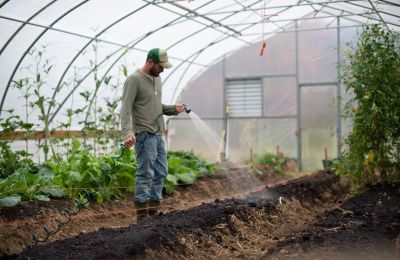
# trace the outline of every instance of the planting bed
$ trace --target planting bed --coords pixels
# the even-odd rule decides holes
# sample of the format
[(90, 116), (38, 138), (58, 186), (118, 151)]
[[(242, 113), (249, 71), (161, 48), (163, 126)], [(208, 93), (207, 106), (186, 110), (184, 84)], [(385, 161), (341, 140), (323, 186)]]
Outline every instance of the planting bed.
[(345, 180), (327, 172), (320, 172), (252, 193), (241, 199), (216, 200), (212, 203), (207, 203), (185, 210), (175, 211), (123, 228), (105, 229), (26, 249), (21, 254), (4, 258), (17, 259), (53, 259), (57, 257), (63, 259), (127, 259), (146, 258), (151, 259), (208, 258), (250, 258), (339, 259), (395, 259), (398, 253), (400, 228), (400, 185), (380, 185), (370, 188), (355, 196), (348, 196), (349, 186)]
[[(244, 196), (250, 192), (262, 189), (266, 186), (284, 182), (292, 177), (285, 175), (274, 173), (271, 167), (260, 168), (264, 174), (256, 175), (252, 173), (245, 167), (231, 165), (228, 174), (221, 173), (211, 178), (203, 178), (189, 186), (183, 185), (178, 187), (174, 194), (165, 198), (162, 211), (166, 212), (186, 209), (206, 203), (212, 202), (217, 198), (221, 199), (235, 197)], [(66, 220), (64, 209), (74, 207), (71, 199), (60, 199), (47, 202), (21, 202), (16, 207), (0, 209), (0, 255), (18, 253), (28, 246), (33, 245), (32, 236), (35, 232), (42, 240), (44, 237), (43, 227), (47, 225), (53, 229), (55, 219)], [(127, 227), (135, 223), (135, 212), (132, 194), (127, 194), (127, 198), (122, 200), (115, 200), (101, 204), (93, 204), (72, 218), (71, 222), (63, 226), (57, 234), (50, 236), (46, 243), (64, 239), (82, 234), (96, 231), (100, 228), (110, 228)], [(287, 166), (289, 171), (293, 166)]]

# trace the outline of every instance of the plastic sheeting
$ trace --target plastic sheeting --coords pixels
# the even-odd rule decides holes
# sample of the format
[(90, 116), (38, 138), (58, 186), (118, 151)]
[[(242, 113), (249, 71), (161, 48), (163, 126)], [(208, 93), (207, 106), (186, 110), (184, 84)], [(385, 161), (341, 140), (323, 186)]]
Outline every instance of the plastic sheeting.
[(248, 161), (250, 158), (250, 150), (254, 154), (258, 154), (271, 153), (276, 154), (276, 150), (278, 146), (280, 151), (285, 157), (296, 158), (296, 138), (294, 134), (296, 130), (296, 119), (266, 119), (256, 118), (254, 119), (229, 119), (229, 136), (228, 141), (229, 153), (228, 155), (230, 160), (235, 161)]
[(301, 87), (301, 136), (302, 162), (303, 168), (313, 170), (322, 168), (322, 160), (325, 159), (325, 148), (326, 150), (328, 159), (332, 159), (337, 157), (336, 127), (337, 119), (337, 108), (335, 104), (336, 94), (336, 85), (328, 86), (305, 86)]
[[(261, 0), (188, 1), (184, 0), (169, 1), (81, 0), (57, 1), (46, 0), (40, 1), (21, 0), (16, 1), (2, 1), (0, 11), (0, 44), (2, 51), (0, 58), (0, 94), (4, 101), (1, 113), (2, 118), (8, 117), (7, 109), (15, 109), (14, 113), (25, 119), (23, 93), (7, 83), (29, 77), (32, 83), (36, 76), (34, 56), (30, 52), (46, 46), (42, 61), (48, 60), (52, 68), (50, 73), (40, 75), (45, 82), (40, 93), (55, 106), (46, 108), (52, 121), (49, 127), (53, 129), (67, 122), (67, 109), (80, 109), (88, 105), (82, 94), (86, 92), (96, 97), (95, 104), (104, 111), (109, 100), (118, 100), (122, 92), (122, 86), (126, 76), (121, 72), (124, 65), (130, 74), (144, 63), (148, 49), (155, 47), (166, 48), (175, 67), (162, 73), (164, 103), (173, 103), (178, 97), (202, 117), (210, 119), (219, 133), (225, 123), (225, 92), (224, 85), (226, 79), (261, 78), (263, 83), (263, 114), (253, 122), (260, 121), (278, 133), (287, 131), (285, 124), (271, 128), (269, 120), (289, 120), (293, 125), (297, 114), (297, 84), (337, 81), (337, 40), (336, 17), (341, 17), (341, 26), (350, 26), (354, 24), (344, 22), (346, 18), (364, 23), (375, 23), (382, 20), (392, 29), (398, 30), (399, 7), (374, 0), (368, 1), (313, 1), (301, 2), (294, 0), (267, 1), (267, 17), (264, 21), (264, 33), (268, 38), (264, 57), (258, 55), (262, 36)], [(244, 150), (256, 143), (267, 143), (268, 150), (275, 145), (263, 139), (263, 127), (257, 127), (251, 130), (255, 139), (244, 144)], [(353, 28), (341, 28), (341, 47), (356, 34)], [(41, 129), (38, 110), (29, 111), (28, 122), (35, 124), (35, 129)], [(185, 128), (190, 122), (178, 121), (189, 141), (179, 140), (188, 148), (194, 139)], [(73, 116), (72, 129), (82, 129), (80, 122), (87, 119), (85, 115)], [(237, 121), (230, 134), (242, 132), (252, 120), (245, 123)], [(296, 29), (293, 24), (294, 19), (313, 19), (301, 22)], [(291, 144), (295, 138), (292, 124), (289, 128)], [(239, 160), (246, 159), (244, 155), (233, 155)], [(382, 11), (379, 15), (373, 14), (375, 7)], [(35, 102), (35, 98), (31, 96), (27, 103)], [(280, 135), (268, 134), (279, 140)], [(343, 122), (344, 133), (349, 129)], [(300, 150), (307, 154), (306, 145)], [(319, 20), (318, 16), (331, 16)], [(192, 149), (199, 149), (196, 143)], [(307, 13), (313, 16), (304, 17)]]
[[(332, 24), (332, 19), (317, 19), (298, 24), (298, 40), (296, 49), (296, 32), (279, 33), (268, 39), (264, 57), (259, 57), (258, 53), (261, 42), (241, 49), (219, 61), (188, 84), (180, 99), (189, 106), (193, 105), (197, 114), (204, 118), (217, 118), (223, 128), (227, 123), (228, 139), (227, 147), (229, 160), (240, 161), (249, 161), (251, 149), (254, 153), (275, 153), (277, 145), (286, 156), (294, 158), (301, 156), (303, 170), (310, 170), (321, 169), (326, 148), (328, 159), (334, 159), (337, 155), (337, 136), (338, 108), (336, 104), (338, 69), (338, 28), (321, 30), (327, 23)], [(241, 79), (258, 79), (262, 79), (263, 89), (263, 112), (260, 117), (250, 118), (237, 118), (224, 116), (225, 89), (224, 80)], [(355, 28), (340, 31), (340, 46), (345, 46), (347, 42), (355, 39)], [(341, 119), (343, 132), (346, 133), (351, 127), (351, 121)], [(179, 127), (186, 129), (184, 121), (190, 124), (190, 119), (172, 120), (174, 126), (178, 128), (174, 121), (179, 121)], [(179, 140), (190, 148), (190, 144), (196, 138), (194, 133), (185, 141)], [(342, 89), (342, 108), (349, 95)], [(295, 133), (299, 123), (300, 133), (299, 144)], [(298, 57), (298, 74), (296, 74), (296, 61)], [(193, 144), (193, 150), (197, 153), (197, 146)], [(297, 105), (297, 94), (301, 102)], [(295, 118), (299, 115), (299, 121)], [(173, 137), (171, 143), (175, 142)], [(208, 151), (212, 154), (216, 152)]]
[(296, 77), (265, 77), (264, 80), (264, 117), (279, 117), (296, 116)]

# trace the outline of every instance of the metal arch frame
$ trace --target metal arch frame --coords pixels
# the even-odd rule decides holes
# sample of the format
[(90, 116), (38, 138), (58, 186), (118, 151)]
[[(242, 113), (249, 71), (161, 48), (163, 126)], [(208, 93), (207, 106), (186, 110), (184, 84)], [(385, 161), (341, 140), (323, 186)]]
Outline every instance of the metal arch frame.
[[(383, 23), (386, 25), (389, 24), (400, 27), (400, 24), (398, 24), (375, 18), (367, 16), (364, 14), (360, 14), (362, 15), (358, 15), (358, 16), (373, 20), (382, 22)], [(353, 2), (343, 2), (346, 4), (352, 5), (358, 7), (358, 8), (362, 8), (368, 10), (373, 11), (378, 15), (380, 14), (375, 10), (374, 9), (367, 6), (360, 5)], [(346, 10), (345, 10), (342, 8), (340, 8), (329, 5), (326, 4), (325, 7), (333, 9), (333, 10), (345, 12), (350, 14), (354, 14), (353, 12)], [(396, 14), (392, 14), (385, 12), (384, 12), (385, 14), (400, 18), (400, 16), (394, 15)], [(311, 1), (309, 0), (305, 0), (309, 2)], [(344, 19), (346, 19), (345, 17)]]
[[(378, 13), (382, 13), (386, 15), (393, 16), (399, 18), (400, 18), (400, 16), (392, 13), (389, 13), (385, 11), (379, 11), (375, 8), (373, 4), (371, 4), (372, 8), (371, 8), (367, 6), (360, 5), (353, 2), (346, 2), (346, 4), (349, 4), (359, 7), (370, 10), (372, 10)], [(386, 23), (386, 21), (382, 21), (385, 23)], [(371, 0), (367, 0), (369, 1)]]
[(368, 1), (373, 9), (374, 9), (377, 14), (381, 20), (385, 25), (390, 32), (390, 29), (385, 21), (382, 17), (380, 13), (375, 7), (371, 1), (372, 0), (368, 0)]
[[(148, 36), (153, 34), (158, 31), (171, 25), (175, 24), (175, 22), (186, 16), (182, 14), (176, 18), (157, 28), (150, 32), (149, 32), (144, 35), (139, 37), (118, 49), (101, 61), (98, 65), (100, 65), (106, 61), (110, 57), (114, 55), (124, 48), (131, 49), (133, 49), (137, 44), (143, 40)], [(49, 120), (49, 124), (50, 123), (54, 120), (54, 118), (60, 110), (61, 108), (69, 98), (72, 94), (80, 85), (93, 71), (93, 69), (92, 69), (81, 79), (80, 79), (78, 83), (70, 92), (64, 99), (60, 104), (56, 110), (52, 115)], [(102, 78), (100, 82), (102, 82), (103, 81), (105, 77), (111, 69), (119, 60), (119, 59), (125, 55), (124, 51), (112, 64), (108, 69)], [(211, 4), (212, 1), (207, 2)], [(131, 45), (128, 48), (127, 45)], [(203, 5), (198, 8), (205, 6)]]
[[(190, 62), (188, 66), (182, 74), (178, 82), (177, 86), (179, 86), (185, 74), (190, 67), (193, 63), (204, 50), (209, 47), (219, 42), (221, 41), (216, 41), (215, 41), (213, 42), (212, 42), (204, 48), (199, 51), (194, 53), (185, 60), (187, 60), (196, 55), (196, 57)], [(164, 83), (166, 82), (173, 73), (176, 70), (182, 65), (184, 64), (182, 63), (172, 70), (174, 71), (170, 73), (163, 82)], [(172, 102), (175, 101), (177, 89), (177, 87), (174, 91), (172, 98)], [(242, 32), (253, 26), (255, 24), (250, 24), (250, 25), (242, 29), (241, 32)], [(280, 10), (279, 13), (282, 12), (284, 12), (291, 8), (293, 8), (289, 6), (284, 9), (286, 10)], [(226, 37), (221, 40), (222, 41), (223, 40), (227, 39)], [(278, 31), (280, 29), (277, 29), (274, 33)], [(183, 91), (184, 89), (184, 88), (180, 90)], [(258, 0), (257, 4), (259, 2)]]
[[(168, 50), (175, 46), (181, 42), (186, 40), (190, 38), (194, 35), (204, 30), (205, 30), (211, 26), (205, 26), (205, 27), (186, 36), (187, 37), (182, 38), (178, 41), (177, 41), (173, 44), (166, 48), (166, 50)], [(218, 23), (219, 23), (224, 20), (229, 18), (234, 15), (240, 12), (241, 11), (235, 11), (224, 17), (219, 20), (215, 21)], [(255, 2), (248, 6), (246, 8), (250, 6), (258, 4), (261, 0), (256, 0)], [(184, 59), (184, 61), (187, 61), (187, 59)]]
[[(260, 13), (253, 9), (252, 8), (252, 12), (258, 16), (260, 17), (262, 22), (260, 23), (264, 23), (268, 18), (264, 18)], [(283, 29), (283, 27), (275, 23), (274, 21), (270, 20), (272, 24), (278, 27), (278, 28)], [(244, 7), (238, 0), (234, 0), (235, 2), (243, 7)]]
[[(331, 12), (325, 10), (321, 11), (321, 9), (319, 12), (328, 14), (328, 16), (310, 17), (305, 17), (315, 12), (313, 12), (309, 13), (304, 16), (300, 18), (293, 19), (289, 19), (275, 20), (275, 22), (290, 22), (285, 25), (287, 27), (294, 24), (296, 20), (297, 21), (304, 20), (309, 20), (327, 18), (335, 18), (333, 21), (334, 21), (339, 17), (340, 17), (346, 20), (354, 22), (358, 24), (362, 24), (362, 22), (360, 21), (345, 17), (352, 16), (357, 16), (360, 14), (355, 14), (351, 13), (346, 15), (340, 14), (341, 15), (331, 13)], [(322, 27), (320, 28), (305, 29), (299, 30), (300, 29), (289, 30), (285, 29), (281, 31), (275, 30), (277, 31), (268, 32), (264, 34), (271, 34), (285, 32), (307, 31), (317, 30), (330, 29), (335, 29), (338, 27)], [(349, 28), (361, 26), (362, 25), (353, 25), (349, 26), (341, 26), (341, 28)], [(246, 34), (243, 36), (249, 36), (258, 35), (262, 33), (254, 33), (252, 34)], [(251, 24), (255, 25), (261, 22), (253, 22), (247, 24)], [(264, 22), (267, 23), (269, 22)]]
[[(300, 1), (300, 3), (290, 5), (272, 6), (266, 7), (265, 10), (279, 9), (283, 8), (292, 7), (307, 6), (319, 4), (319, 5), (326, 4), (342, 3), (347, 2), (361, 2), (364, 0), (331, 0), (333, 1), (328, 1), (316, 3), (315, 2), (309, 3), (311, 2), (301, 3), (304, 1)], [(220, 12), (209, 12), (202, 15), (215, 15), (233, 12), (235, 11), (222, 11)], [(262, 8), (258, 7), (248, 10), (244, 10), (247, 11), (259, 11), (263, 9), (265, 8)]]
[[(211, 25), (205, 25), (205, 27), (193, 33), (182, 38), (165, 49), (167, 49), (167, 50), (171, 48), (184, 40), (189, 39), (189, 38), (206, 29), (211, 27), (212, 29)], [(101, 84), (109, 72), (114, 66), (124, 55), (124, 54), (125, 53), (121, 54), (107, 70), (104, 74), (100, 81), (100, 85)], [(213, 21), (213, 23), (221, 25), (221, 23), (220, 22), (240, 12), (239, 10), (238, 12), (234, 12), (221, 19), (217, 21)], [(187, 68), (188, 69), (194, 61), (190, 62), (187, 60), (189, 59), (184, 59), (184, 62), (181, 63), (189, 62), (189, 64)], [(260, 0), (256, 0), (253, 4), (249, 5), (251, 6), (256, 4), (260, 2)], [(193, 11), (189, 11), (185, 8), (183, 9), (189, 13), (193, 13)], [(206, 5), (203, 5), (197, 8), (197, 10), (201, 8)], [(226, 38), (230, 37), (232, 36), (228, 34)], [(234, 30), (231, 31), (234, 31), (236, 35), (238, 32)], [(174, 71), (168, 75), (174, 74), (172, 73), (176, 70), (172, 70)], [(94, 94), (95, 96), (97, 92), (97, 89)], [(166, 9), (170, 12), (172, 10)], [(90, 103), (89, 107), (90, 107), (92, 103)], [(211, 3), (210, 1), (206, 4)], [(180, 80), (178, 84), (179, 85), (181, 80)], [(85, 121), (86, 119), (87, 121), (87, 115), (86, 117)], [(166, 81), (164, 80), (163, 84)], [(139, 42), (135, 43), (136, 44)], [(187, 71), (186, 69), (185, 72)]]
[(0, 4), (0, 8), (1, 8), (11, 0), (5, 0)]
[[(350, 14), (354, 14), (350, 11), (349, 11), (336, 7), (331, 6), (329, 5), (325, 5), (326, 8), (329, 8), (338, 11), (343, 11)], [(344, 3), (349, 4), (366, 9), (372, 11), (374, 10), (370, 8), (368, 8), (370, 7), (358, 5), (350, 2), (346, 2)], [(377, 21), (382, 22), (382, 20), (371, 17), (364, 15), (360, 15), (358, 16), (373, 20)], [(389, 24), (400, 27), (400, 24), (396, 24), (391, 22), (386, 21), (383, 23), (388, 24)], [(309, 2), (311, 0), (305, 0)], [(343, 18), (346, 19), (348, 18)], [(395, 14), (394, 16), (396, 16)]]
[[(9, 17), (1, 16), (0, 14), (0, 18), (13, 21), (38, 27), (43, 28), (48, 28), (49, 30), (63, 33), (83, 38), (88, 39), (96, 40), (96, 38), (95, 38), (91, 36), (80, 34), (65, 30), (55, 28), (42, 25), (36, 23), (28, 22), (27, 22)], [(119, 43), (98, 38), (97, 39), (100, 43), (101, 42), (120, 47), (126, 47), (126, 45)], [(139, 48), (134, 48), (134, 49), (139, 51), (146, 52), (146, 51)], [(171, 56), (170, 57), (177, 60), (182, 60), (178, 57), (175, 57)], [(204, 64), (196, 64), (202, 66), (207, 66)]]
[[(0, 105), (0, 115), (2, 114), (2, 110), (7, 93), (13, 78), (16, 72), (23, 60), (30, 50), (35, 44), (49, 29), (46, 29), (41, 32), (26, 50), (18, 62), (13, 71), (9, 79), (4, 92)], [(83, 0), (83, 1), (73, 7), (53, 21), (49, 26), (50, 27), (51, 27), (67, 15), (73, 11), (89, 1), (90, 0)]]
[[(357, 16), (361, 14), (366, 14), (364, 13), (345, 14), (339, 15), (331, 14), (331, 13), (324, 11), (320, 11), (320, 13), (325, 13), (330, 15), (314, 17), (304, 17), (308, 15), (307, 13), (305, 16), (298, 18), (295, 19), (299, 21), (304, 20), (311, 20), (318, 19), (331, 18), (342, 17), (340, 18), (351, 16)], [(260, 21), (258, 22), (252, 22), (244, 23), (238, 24), (240, 23), (234, 24), (228, 24), (232, 26), (247, 25), (251, 25), (249, 24), (255, 25), (261, 23)], [(272, 21), (275, 22), (277, 23), (282, 22), (293, 22), (294, 19), (279, 19)], [(270, 23), (271, 21), (265, 21), (265, 23)]]
[[(331, 6), (330, 5), (334, 4), (338, 4), (342, 3), (349, 4), (365, 9), (369, 10), (374, 11), (378, 14), (379, 13), (395, 17), (400, 18), (400, 16), (396, 15), (395, 14), (383, 11), (377, 11), (379, 10), (358, 4), (356, 3), (361, 2), (365, 2), (362, 0), (335, 0), (331, 1), (323, 2), (319, 2), (305, 1), (308, 3), (299, 3), (294, 5), (290, 5), (274, 6), (266, 7), (265, 10), (279, 9), (281, 8), (290, 7), (303, 6), (307, 6), (318, 5), (326, 7), (330, 7), (335, 8)], [(228, 13), (233, 11), (222, 11), (220, 12), (211, 12), (203, 14), (204, 15), (214, 15)], [(400, 25), (388, 22), (386, 20), (382, 19), (380, 20), (384, 23), (388, 23), (393, 25), (400, 26)], [(256, 9), (246, 10), (249, 11), (257, 11), (262, 9), (260, 8), (254, 8)], [(348, 13), (352, 13), (351, 11), (343, 10), (345, 9), (340, 9), (340, 11), (345, 11)], [(380, 1), (384, 1), (382, 0), (377, 0)], [(389, 3), (392, 4), (394, 3)]]
[[(0, 18), (20, 23), (27, 25), (31, 25), (32, 26), (41, 28), (48, 29), (51, 31), (61, 32), (62, 33), (75, 36), (84, 38), (89, 39), (95, 39), (91, 36), (85, 35), (73, 32), (67, 30), (59, 29), (52, 27), (50, 27), (36, 23), (24, 21), (19, 19), (9, 17), (0, 15)], [(113, 45), (122, 46), (122, 44), (110, 41), (99, 39), (98, 38), (99, 41), (107, 43)]]
[[(20, 31), (25, 27), (26, 23), (23, 23), (11, 36), (4, 45), (1, 49), (0, 51), (0, 55), (2, 54), (9, 44)], [(53, 4), (59, 0), (53, 0), (46, 5), (40, 9), (30, 17), (25, 21), (28, 22), (30, 21), (38, 15), (43, 11)], [(1, 5), (0, 7), (1, 9)]]
[[(145, 39), (150, 35), (157, 31), (174, 25), (178, 23), (175, 22), (178, 21), (182, 18), (187, 16), (189, 14), (195, 12), (195, 10), (189, 10), (191, 11), (185, 10), (188, 13), (185, 15), (183, 17), (181, 13), (178, 17), (167, 23), (167, 25), (158, 28), (153, 32), (151, 34), (147, 33), (147, 34), (139, 38), (131, 47), (133, 47)], [(101, 78), (100, 82), (99, 80), (99, 85), (101, 85), (105, 79), (108, 74), (114, 66), (125, 54), (124, 51), (109, 67), (106, 71)], [(88, 113), (86, 113), (85, 121), (87, 121), (89, 115), (89, 111), (92, 105), (93, 101), (93, 99), (92, 99), (88, 107)], [(214, 1), (209, 1), (195, 9), (197, 10), (200, 9), (205, 6), (213, 2)], [(93, 98), (96, 94), (97, 96), (98, 87), (93, 94)], [(148, 3), (146, 4), (152, 4), (145, 0), (144, 0), (143, 1)], [(154, 0), (153, 3), (154, 5)]]
[[(70, 96), (79, 86), (87, 77), (89, 75), (92, 73), (92, 70), (85, 75), (85, 76), (73, 89), (61, 103), (57, 110), (54, 113), (51, 117), (49, 121), (49, 122), (53, 122), (52, 121), (61, 108), (65, 103)], [(103, 76), (100, 82), (102, 82), (108, 73), (119, 60), (120, 58), (124, 56), (125, 53), (122, 53), (113, 63), (108, 69)], [(290, 6), (285, 6), (288, 8), (279, 12), (283, 12), (290, 8), (297, 6), (298, 5), (294, 5)], [(235, 14), (242, 11), (243, 10), (239, 10), (237, 11), (229, 12), (230, 15)], [(153, 32), (146, 34), (144, 38), (140, 39), (139, 42), (148, 36), (154, 33), (154, 30)], [(178, 12), (179, 17), (177, 19), (188, 16), (187, 15), (179, 14)], [(165, 82), (168, 79), (170, 75), (172, 75), (175, 70), (173, 72), (169, 74), (167, 78), (163, 81)], [(129, 49), (133, 48), (138, 42), (129, 47)], [(207, 24), (207, 29), (208, 27), (215, 28)], [(256, 1), (256, 2), (252, 4), (254, 5), (260, 1)], [(185, 40), (186, 38), (183, 38), (179, 41)], [(172, 12), (177, 13), (168, 9), (166, 9)], [(193, 35), (190, 35), (190, 36), (186, 37), (189, 38)], [(185, 62), (189, 59), (184, 59)], [(147, 3), (149, 1), (143, 0)], [(115, 52), (111, 55), (112, 57), (115, 53)], [(158, 28), (161, 29), (165, 27), (163, 27)], [(229, 38), (232, 35), (228, 35)], [(248, 8), (249, 7), (245, 8), (244, 9), (244, 10)], [(306, 4), (309, 5), (311, 4)], [(192, 13), (194, 12), (189, 12)]]
[[(115, 21), (104, 28), (85, 44), (77, 53), (68, 64), (61, 76), (57, 84), (52, 96), (52, 99), (54, 99), (57, 93), (58, 92), (64, 78), (72, 65), (82, 52), (94, 41), (100, 36), (115, 25), (141, 10), (149, 5), (149, 3), (143, 5), (131, 12), (121, 17)], [(48, 109), (47, 114), (50, 114), (52, 106), (53, 105), (49, 105)]]
[[(187, 15), (192, 12), (188, 12), (187, 14), (179, 14), (178, 13), (179, 17), (156, 29), (151, 32), (150, 32), (143, 36), (138, 40), (134, 43), (128, 47), (128, 49), (132, 49), (137, 44), (143, 40), (148, 36), (156, 32), (157, 31), (170, 26), (170, 25), (174, 24), (174, 22), (182, 18), (187, 16)], [(49, 119), (49, 124), (53, 121), (55, 116), (57, 115), (61, 108), (69, 98), (72, 94), (80, 85), (93, 71), (94, 70), (90, 70), (79, 82), (71, 91), (61, 103), (57, 109)], [(122, 53), (110, 66), (104, 74), (100, 81), (100, 85), (101, 84), (109, 72), (115, 65), (125, 54), (126, 53)], [(210, 1), (203, 5), (195, 9), (195, 10), (199, 9), (212, 2), (213, 1)], [(210, 25), (209, 25), (199, 22), (207, 27), (205, 28), (211, 28), (216, 29)], [(227, 37), (232, 37), (232, 35), (228, 34), (227, 33), (222, 31), (217, 30), (223, 34), (227, 34)], [(108, 54), (108, 57), (112, 56), (121, 50), (122, 49), (119, 49), (109, 56)], [(185, 37), (174, 44), (176, 44), (189, 37)], [(257, 0), (254, 4), (258, 3), (261, 0)], [(103, 61), (98, 64), (102, 64), (106, 59), (104, 59)], [(183, 62), (187, 62), (187, 59), (184, 59)], [(169, 11), (175, 13), (174, 11), (167, 9)], [(239, 12), (239, 11), (235, 12), (233, 13), (235, 14)], [(194, 35), (195, 34), (188, 36), (190, 37)], [(192, 20), (194, 19), (192, 18), (188, 18)], [(198, 22), (200, 21), (195, 20), (194, 21)], [(160, 7), (164, 9), (166, 8)], [(146, 0), (143, 1), (147, 2)]]
[[(307, 0), (307, 3), (300, 3), (289, 5), (285, 7), (308, 6), (318, 5), (324, 8), (329, 8), (333, 10), (337, 10), (343, 12), (335, 16), (341, 17), (352, 16), (357, 16), (379, 21), (388, 26), (388, 24), (400, 27), (400, 25), (398, 24), (387, 21), (383, 18), (381, 14), (389, 15), (395, 17), (400, 17), (392, 13), (377, 10), (371, 0), (368, 1), (372, 7), (365, 6), (358, 4), (359, 0), (335, 0), (326, 2), (314, 2)], [(355, 12), (345, 10), (343, 7), (337, 7), (332, 5), (339, 4), (343, 3), (359, 7), (360, 8), (373, 11), (378, 15), (380, 19), (378, 19), (359, 14), (353, 13)], [(63, 14), (57, 19), (38, 36), (29, 48), (30, 49), (41, 37), (48, 30), (54, 30), (53, 25), (65, 16), (77, 8), (85, 3), (90, 0), (87, 0), (82, 2), (76, 6), (72, 9), (68, 11)], [(212, 11), (204, 14), (194, 12), (190, 9), (189, 9), (193, 15), (204, 18), (210, 21), (207, 16), (208, 15), (226, 13), (232, 14), (236, 10), (230, 11), (216, 12)], [(172, 4), (176, 6), (181, 6), (174, 3), (186, 1), (187, 0), (182, 0), (168, 1), (154, 0), (153, 4), (157, 5), (166, 4)], [(9, 81), (4, 92), (1, 102), (0, 107), (0, 114), (10, 85), (10, 81)], [(229, 30), (232, 29), (227, 25), (223, 25), (216, 23), (211, 19), (211, 21), (214, 23), (209, 26), (215, 29), (215, 27), (223, 27)], [(12, 80), (18, 68), (27, 52), (26, 52), (14, 69), (13, 75), (11, 76), (10, 80)], [(375, 2), (382, 2), (391, 5), (400, 6), (392, 2), (384, 0), (378, 0)], [(272, 7), (268, 7), (265, 9), (269, 9), (282, 8), (286, 6), (274, 6)], [(180, 17), (186, 17), (195, 21), (199, 22), (186, 15), (179, 13)], [(10, 1), (6, 0), (0, 4), (0, 8)], [(29, 19), (23, 23), (25, 24), (29, 24)], [(275, 20), (269, 20), (272, 22), (279, 22)], [(258, 10), (256, 9), (247, 9), (245, 10)], [(223, 10), (223, 8), (218, 8), (219, 10)], [(186, 62), (187, 58), (182, 61)], [(344, 11), (348, 14), (343, 14)], [(181, 41), (185, 39), (186, 38), (182, 38)], [(254, 22), (253, 25), (258, 23)], [(93, 40), (97, 38), (91, 38)]]
[[(172, 101), (174, 101), (176, 95), (176, 91), (185, 74), (192, 64), (193, 64), (194, 60), (206, 49), (201, 49), (200, 51), (196, 52), (185, 59), (186, 60), (188, 60), (193, 56), (197, 55), (189, 64), (181, 76), (176, 88), (175, 89), (172, 97)], [(169, 75), (164, 79), (163, 84), (167, 81), (170, 77), (183, 63), (181, 63), (176, 67), (175, 67)], [(229, 18), (229, 17), (242, 11), (242, 10), (235, 10), (237, 11), (230, 12), (230, 13), (227, 17), (220, 19), (223, 20)], [(253, 5), (257, 4), (262, 1), (257, 1), (250, 5), (245, 7), (242, 9), (245, 10)], [(213, 45), (219, 42), (212, 42), (207, 45), (206, 48)], [(241, 32), (253, 26), (252, 24), (248, 26), (241, 30)], [(291, 8), (292, 7), (288, 7), (284, 10), (279, 11), (282, 12), (283, 12)], [(224, 40), (228, 38), (228, 37), (221, 39)]]
[[(219, 23), (213, 20), (210, 21), (213, 21), (213, 24), (209, 25), (203, 23), (187, 15), (185, 15), (187, 18), (195, 22), (199, 23), (222, 33), (231, 36), (229, 37), (237, 36), (235, 30), (233, 35), (231, 35), (225, 32), (218, 29), (218, 28), (214, 25)], [(182, 14), (178, 13), (177, 12), (153, 3), (155, 5), (158, 7), (180, 16), (182, 16)], [(175, 6), (180, 7), (184, 10), (188, 9), (179, 5), (175, 5)], [(240, 39), (242, 41), (247, 44), (251, 44), (250, 43), (244, 40)], [(193, 10), (189, 9), (191, 11), (189, 12), (188, 10), (188, 12), (193, 14)], [(203, 15), (199, 15), (198, 17), (204, 17)], [(141, 0), (147, 2), (149, 1), (147, 0)], [(229, 12), (232, 13), (238, 13), (236, 12)], [(257, 2), (262, 0), (256, 0)], [(198, 8), (194, 10), (194, 11), (198, 9)], [(228, 29), (231, 30), (233, 29)]]
[(189, 12), (193, 14), (197, 17), (200, 17), (215, 24), (225, 28), (233, 32), (237, 35), (241, 35), (239, 34), (241, 33), (228, 26), (224, 25), (223, 25), (217, 21), (194, 11), (188, 8), (182, 6), (173, 2), (170, 3), (170, 4), (177, 7)]
[(379, 0), (377, 1), (382, 2), (386, 4), (400, 7), (400, 4), (395, 3), (385, 0)]

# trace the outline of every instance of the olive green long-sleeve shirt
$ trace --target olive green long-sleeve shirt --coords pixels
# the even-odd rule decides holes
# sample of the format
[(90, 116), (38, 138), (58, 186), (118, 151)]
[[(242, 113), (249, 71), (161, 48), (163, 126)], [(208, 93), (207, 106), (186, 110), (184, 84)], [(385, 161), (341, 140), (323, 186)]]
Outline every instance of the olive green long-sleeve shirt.
[(121, 128), (124, 138), (131, 134), (140, 133), (144, 131), (165, 133), (165, 127), (163, 117), (158, 115), (162, 114), (164, 109), (173, 109), (176, 105), (163, 105), (161, 102), (161, 95), (162, 90), (160, 77), (152, 77), (143, 73), (137, 70), (127, 78), (124, 85), (121, 110)]

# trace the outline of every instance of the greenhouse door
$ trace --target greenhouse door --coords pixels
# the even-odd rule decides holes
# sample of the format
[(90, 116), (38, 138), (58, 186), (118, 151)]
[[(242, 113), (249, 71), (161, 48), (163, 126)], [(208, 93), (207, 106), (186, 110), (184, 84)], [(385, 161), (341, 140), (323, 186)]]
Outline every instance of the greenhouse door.
[(317, 170), (323, 168), (322, 160), (325, 158), (325, 150), (329, 159), (335, 158), (337, 155), (337, 137), (336, 133), (337, 109), (335, 105), (336, 91), (336, 85), (314, 85), (301, 85), (300, 88), (301, 102), (300, 111), (301, 115), (300, 119), (301, 135), (301, 147), (302, 169), (305, 170)]

